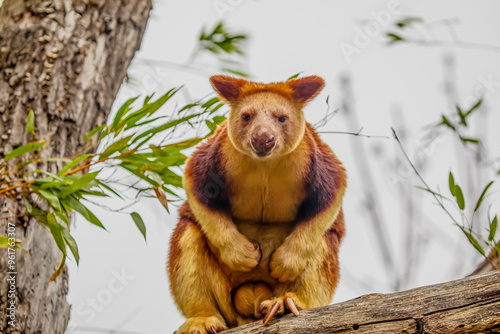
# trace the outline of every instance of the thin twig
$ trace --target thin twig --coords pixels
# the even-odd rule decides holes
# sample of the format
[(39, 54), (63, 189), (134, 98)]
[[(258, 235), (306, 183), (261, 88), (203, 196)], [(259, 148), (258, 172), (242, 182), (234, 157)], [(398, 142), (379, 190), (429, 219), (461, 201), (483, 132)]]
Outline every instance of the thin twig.
[(391, 138), (387, 136), (375, 135), (370, 135), (362, 134), (361, 132), (363, 129), (363, 127), (359, 129), (358, 132), (354, 132), (338, 131), (320, 131), (317, 133), (323, 134), (321, 133), (328, 134), (344, 134), (369, 138), (378, 138), (389, 139)]
[(0, 217), (0, 219), (7, 219), (16, 218), (20, 218), (26, 216), (23, 214), (18, 214), (20, 215), (10, 216), (4, 217)]
[[(395, 139), (399, 145), (402, 152), (408, 162), (414, 171), (421, 182), (428, 190), (432, 190), (425, 180), (423, 178), (416, 168), (407, 154), (405, 149), (398, 136), (394, 128), (391, 127), (392, 132)], [(439, 197), (432, 191), (431, 193), (436, 200), (439, 205), (448, 215), (453, 221), (455, 224), (460, 225), (453, 215), (448, 211), (444, 205)]]
[(413, 39), (405, 39), (404, 41), (415, 44), (420, 45), (435, 47), (443, 47), (447, 46), (463, 48), (468, 49), (472, 49), (486, 51), (497, 53), (500, 53), (500, 46), (491, 45), (487, 44), (472, 42), (451, 41), (443, 40), (433, 40), (433, 41)]
[(19, 187), (26, 187), (36, 182), (34, 181), (29, 181), (25, 182), (18, 184), (12, 186), (2, 190), (0, 190), (0, 195), (9, 191), (14, 190)]
[[(436, 200), (439, 206), (443, 209), (456, 225), (462, 228), (464, 228), (460, 224), (453, 216), (444, 205), (438, 195), (434, 192), (432, 190), (425, 180), (423, 178), (416, 168), (407, 154), (394, 128), (391, 127), (395, 140), (397, 141), (403, 154), (410, 165), (416, 174), (417, 176), (427, 189), (427, 190), (431, 190), (430, 192)], [(487, 261), (495, 268), (496, 267), (487, 256), (484, 256)]]

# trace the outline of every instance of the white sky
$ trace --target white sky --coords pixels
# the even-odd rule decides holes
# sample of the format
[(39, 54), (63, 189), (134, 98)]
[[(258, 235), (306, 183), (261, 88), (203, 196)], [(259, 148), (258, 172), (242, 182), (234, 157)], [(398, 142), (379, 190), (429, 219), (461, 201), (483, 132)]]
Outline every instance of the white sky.
[[(450, 107), (443, 93), (443, 59), (446, 54), (453, 55), (456, 65), (457, 102), (463, 103), (484, 80), (494, 81), (484, 109), (472, 120), (485, 143), (498, 143), (499, 114), (495, 107), (500, 105), (500, 70), (499, 53), (464, 48), (405, 45), (388, 46), (383, 31), (393, 30), (390, 24), (378, 23), (372, 12), (387, 11), (390, 1), (306, 1), (274, 0), (168, 1), (157, 1), (137, 58), (184, 63), (192, 52), (202, 26), (211, 26), (220, 19), (214, 6), (221, 3), (230, 4), (232, 10), (224, 13), (225, 21), (232, 31), (248, 33), (251, 37), (247, 47), (247, 69), (257, 81), (281, 81), (298, 72), (321, 75), (328, 84), (317, 99), (306, 108), (306, 116), (311, 123), (321, 118), (325, 110), (325, 99), (329, 95), (333, 109), (341, 106), (340, 76), (346, 74), (351, 77), (356, 110), (363, 133), (390, 136), (390, 126), (400, 128), (401, 118), (410, 130), (404, 143), (411, 154), (422, 141), (425, 126), (434, 122)], [(109, 333), (172, 333), (183, 321), (169, 294), (165, 264), (170, 236), (176, 224), (176, 212), (167, 213), (157, 200), (144, 200), (127, 210), (139, 212), (145, 220), (148, 240), (147, 246), (129, 216), (92, 207), (110, 232), (105, 232), (78, 218), (73, 232), (80, 249), (81, 260), (79, 268), (70, 260), (69, 302), (73, 305), (69, 333), (101, 333), (89, 328), (110, 329)], [(389, 246), (399, 267), (409, 265), (403, 251), (405, 245), (403, 220), (407, 212), (400, 202), (397, 187), (413, 192), (422, 218), (414, 231), (423, 236), (420, 262), (402, 289), (461, 277), (469, 273), (480, 260), (461, 233), (437, 207), (429, 196), (414, 188), (418, 184), (415, 177), (401, 170), (391, 175), (400, 181), (396, 186), (386, 181), (392, 162), (401, 155), (393, 140), (324, 134), (324, 138), (347, 168), (350, 181), (344, 204), (347, 235), (341, 248), (340, 259), (343, 275), (334, 300), (338, 302), (371, 292), (390, 292), (392, 277), (388, 277), (381, 263), (371, 227), (361, 200), (366, 189), (353, 154), (352, 144), (364, 146), (376, 186), (388, 232)], [(497, 1), (416, 1), (402, 0), (398, 15), (390, 15), (391, 22), (405, 15), (422, 17), (428, 22), (459, 17), (460, 23), (454, 27), (461, 40), (500, 46), (498, 13), (500, 5)], [(206, 66), (213, 60), (206, 56), (194, 64), (209, 73), (200, 75), (163, 66), (143, 66), (136, 60), (129, 71), (134, 81), (122, 87), (114, 109), (124, 100), (139, 93), (163, 92), (172, 87), (184, 84), (195, 98), (211, 93), (207, 75), (218, 73), (215, 66)], [(463, 160), (454, 159), (460, 147), (446, 136), (439, 145), (424, 154), (430, 162), (422, 173), (431, 186), (440, 185), (443, 192), (447, 189), (447, 176), (451, 165), (458, 180), (467, 183)], [(340, 50), (342, 43), (354, 44), (357, 29), (364, 29), (367, 22), (379, 30), (349, 63)], [(348, 127), (342, 108), (323, 130), (358, 131)], [(448, 30), (438, 27), (431, 38), (450, 40)], [(493, 176), (484, 174), (478, 181), (478, 190)], [(489, 148), (492, 157), (500, 155), (499, 146)], [(105, 205), (117, 208), (124, 203), (109, 201)]]

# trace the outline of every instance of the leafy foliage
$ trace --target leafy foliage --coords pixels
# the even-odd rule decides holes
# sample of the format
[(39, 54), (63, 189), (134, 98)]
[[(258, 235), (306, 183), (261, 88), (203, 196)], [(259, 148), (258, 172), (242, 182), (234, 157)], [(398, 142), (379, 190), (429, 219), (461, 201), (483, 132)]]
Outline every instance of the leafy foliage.
[(199, 37), (199, 45), (198, 50), (193, 54), (195, 55), (200, 51), (207, 51), (216, 56), (221, 63), (221, 71), (238, 76), (245, 77), (249, 77), (249, 75), (240, 69), (241, 66), (239, 57), (243, 56), (244, 54), (242, 46), (248, 37), (244, 34), (234, 34), (230, 32), (222, 21), (217, 23), (215, 27), (211, 30), (203, 29)]
[(478, 145), (480, 144), (480, 140), (476, 138), (469, 137), (464, 134), (469, 125), (469, 118), (474, 112), (478, 110), (481, 105), (483, 100), (479, 99), (474, 105), (464, 112), (460, 106), (456, 104), (456, 113), (449, 115), (441, 115), (442, 120), (435, 127), (443, 127), (447, 128), (456, 134), (463, 144), (468, 143)]
[[(168, 209), (168, 196), (178, 198), (177, 190), (182, 187), (181, 177), (174, 169), (184, 164), (186, 157), (182, 151), (196, 145), (207, 135), (211, 134), (221, 122), (225, 120), (225, 116), (215, 113), (223, 106), (217, 97), (187, 105), (169, 115), (158, 116), (158, 112), (181, 88), (173, 88), (155, 100), (152, 96), (147, 96), (139, 107), (135, 107), (138, 97), (131, 98), (122, 105), (109, 125), (100, 125), (91, 130), (84, 138), (92, 145), (92, 139), (97, 137), (104, 145), (99, 153), (88, 154), (56, 160), (63, 161), (64, 165), (56, 175), (47, 171), (36, 169), (30, 172), (24, 173), (32, 165), (42, 160), (33, 159), (22, 162), (9, 172), (17, 182), (12, 185), (0, 178), (0, 195), (15, 197), (21, 192), (24, 196), (25, 214), (34, 217), (49, 229), (62, 255), (62, 259), (51, 280), (55, 279), (62, 269), (69, 250), (78, 265), (80, 257), (77, 244), (70, 232), (70, 213), (77, 212), (93, 225), (105, 229), (104, 224), (87, 208), (87, 201), (94, 197), (121, 197), (111, 181), (101, 177), (102, 171), (109, 167), (120, 168), (141, 183), (138, 193), (161, 194), (160, 201)], [(178, 126), (183, 125), (193, 128), (196, 123), (205, 124), (208, 129), (202, 136), (185, 140), (156, 144), (152, 143), (155, 138), (171, 134)], [(15, 149), (5, 156), (5, 161), (43, 150), (45, 142), (35, 141)], [(130, 217), (146, 240), (146, 226), (138, 213), (132, 212)], [(27, 131), (34, 132), (35, 116), (30, 112), (27, 121)], [(36, 205), (27, 200), (31, 194), (36, 194), (47, 205)], [(2, 236), (0, 246), (5, 243)]]
[[(485, 247), (489, 248), (491, 252), (494, 249), (500, 250), (500, 239), (495, 241), (496, 232), (498, 223), (497, 214), (492, 220), (489, 216), (488, 210), (488, 223), (487, 236), (481, 234), (473, 230), (473, 226), (476, 216), (476, 212), (480, 210), (489, 190), (495, 181), (489, 181), (474, 204), (470, 218), (466, 210), (466, 202), (463, 191), (459, 184), (456, 182), (455, 175), (450, 171), (448, 178), (448, 185), (461, 219), (457, 220), (451, 212), (447, 208), (445, 204), (445, 200), (451, 200), (438, 191), (431, 189), (423, 179), (413, 165), (411, 165), (426, 187), (419, 187), (433, 195), (435, 199), (440, 206), (463, 232), (472, 246), (483, 256), (487, 258)], [(466, 148), (473, 146), (479, 150), (482, 148), (480, 139), (475, 138), (471, 138), (465, 135), (470, 123), (470, 116), (478, 110), (482, 103), (482, 99), (479, 99), (476, 103), (466, 110), (456, 104), (455, 113), (447, 115), (441, 115), (441, 121), (434, 125), (434, 129), (444, 128), (451, 132)], [(394, 133), (397, 141), (401, 144), (395, 133)]]
[(247, 36), (242, 34), (237, 34), (233, 35), (227, 30), (223, 22), (219, 22), (211, 31), (207, 31), (203, 29), (199, 38), (200, 41), (203, 48), (212, 52), (216, 54), (223, 53), (233, 53), (243, 54), (241, 47), (241, 42), (246, 40)]

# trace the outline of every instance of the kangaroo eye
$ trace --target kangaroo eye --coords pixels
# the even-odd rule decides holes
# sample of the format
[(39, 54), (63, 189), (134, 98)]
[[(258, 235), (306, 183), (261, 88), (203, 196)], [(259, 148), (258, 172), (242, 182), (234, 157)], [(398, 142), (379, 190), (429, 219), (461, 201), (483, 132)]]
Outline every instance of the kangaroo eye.
[(251, 115), (249, 114), (244, 114), (243, 113), (242, 118), (244, 121), (249, 121), (251, 119)]
[(285, 122), (287, 118), (285, 116), (281, 116), (278, 118), (279, 122), (285, 123), (283, 122)]

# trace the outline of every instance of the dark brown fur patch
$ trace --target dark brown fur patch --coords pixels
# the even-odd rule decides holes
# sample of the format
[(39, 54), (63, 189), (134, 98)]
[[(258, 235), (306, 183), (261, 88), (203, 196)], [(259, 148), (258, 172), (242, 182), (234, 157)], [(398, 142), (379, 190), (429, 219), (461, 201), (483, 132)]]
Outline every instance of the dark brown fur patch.
[(185, 176), (189, 178), (194, 195), (198, 198), (198, 200), (212, 210), (222, 212), (229, 212), (230, 210), (228, 191), (228, 184), (222, 160), (222, 145), (225, 140), (229, 140), (227, 137), (226, 123), (223, 123), (213, 136), (209, 137), (207, 141), (199, 146), (190, 159), (187, 166)]
[(338, 254), (340, 243), (343, 237), (345, 232), (344, 223), (344, 217), (343, 212), (341, 209), (335, 222), (330, 229), (326, 232), (325, 237), (328, 249), (324, 263), (324, 269), (327, 273), (326, 277), (327, 277), (331, 291), (332, 295), (338, 283), (340, 277), (339, 268)]
[(195, 217), (187, 201), (185, 201), (179, 209), (179, 221), (172, 235), (170, 243), (169, 257), (168, 262), (168, 268), (170, 284), (171, 289), (173, 290), (175, 282), (174, 276), (176, 276), (181, 255), (181, 251), (179, 243), (188, 225), (196, 221)]
[(311, 125), (307, 123), (306, 138), (310, 151), (310, 159), (309, 168), (305, 175), (306, 193), (306, 197), (299, 207), (297, 218), (297, 222), (306, 221), (323, 211), (333, 204), (337, 195), (339, 189), (345, 187), (346, 179), (345, 170), (327, 145), (323, 143)]

